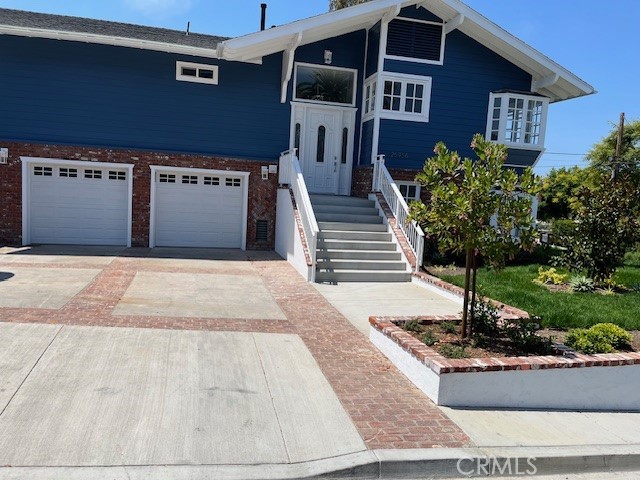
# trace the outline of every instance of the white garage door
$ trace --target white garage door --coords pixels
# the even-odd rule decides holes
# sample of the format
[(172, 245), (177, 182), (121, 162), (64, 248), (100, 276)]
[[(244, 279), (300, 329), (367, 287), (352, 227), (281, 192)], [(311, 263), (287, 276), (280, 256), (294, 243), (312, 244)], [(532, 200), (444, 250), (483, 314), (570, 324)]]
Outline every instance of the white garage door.
[(235, 176), (231, 173), (201, 173), (178, 171), (155, 171), (155, 246), (241, 248), (243, 245), (244, 202), (243, 202), (246, 179), (241, 176)]
[(118, 165), (106, 166), (72, 164), (48, 164), (29, 163), (27, 170), (29, 176), (28, 193), (28, 243), (95, 245), (127, 245), (129, 232), (128, 226), (129, 196), (129, 169), (119, 169)]

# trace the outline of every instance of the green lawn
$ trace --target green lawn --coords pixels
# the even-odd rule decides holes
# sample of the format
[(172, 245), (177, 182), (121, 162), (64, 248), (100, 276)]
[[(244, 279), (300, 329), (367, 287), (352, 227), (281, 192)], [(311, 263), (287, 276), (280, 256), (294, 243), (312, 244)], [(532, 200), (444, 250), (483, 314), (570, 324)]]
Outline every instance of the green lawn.
[[(602, 322), (612, 322), (627, 329), (640, 330), (640, 293), (629, 293), (611, 296), (589, 293), (551, 293), (544, 287), (535, 284), (531, 281), (537, 277), (538, 265), (508, 267), (499, 272), (483, 270), (478, 270), (478, 283), (483, 294), (497, 300), (522, 309), (542, 317), (544, 326), (560, 328), (585, 327)], [(617, 272), (615, 280), (628, 286), (640, 282), (640, 268), (633, 266), (626, 266)], [(446, 281), (463, 286), (464, 276), (439, 275)]]

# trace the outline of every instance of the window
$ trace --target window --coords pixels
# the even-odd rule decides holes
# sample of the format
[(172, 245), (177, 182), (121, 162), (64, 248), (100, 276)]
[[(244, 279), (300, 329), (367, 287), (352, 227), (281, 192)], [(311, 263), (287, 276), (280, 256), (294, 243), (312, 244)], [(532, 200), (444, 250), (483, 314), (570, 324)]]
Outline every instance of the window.
[(159, 183), (176, 183), (176, 176), (175, 174), (171, 174), (159, 173), (158, 178)]
[(297, 64), (296, 67), (294, 96), (296, 100), (302, 100), (327, 103), (355, 105), (355, 97), (356, 71), (351, 69), (331, 67), (321, 65)]
[(420, 199), (420, 184), (413, 182), (396, 182), (397, 185), (400, 192), (406, 201), (408, 202)]
[(78, 172), (76, 168), (70, 168), (60, 167), (59, 172), (59, 176), (62, 177), (73, 178), (77, 178), (78, 174)]
[(218, 66), (212, 65), (191, 63), (178, 61), (176, 64), (176, 80), (217, 85), (218, 83)]
[(204, 185), (208, 185), (215, 186), (220, 185), (220, 179), (221, 178), (217, 177), (204, 176), (203, 181)]
[(122, 171), (110, 171), (109, 170), (108, 175), (109, 180), (122, 180), (122, 181), (126, 180), (126, 172)]
[(241, 179), (239, 178), (231, 178), (227, 177), (226, 179), (225, 177), (225, 186), (230, 187), (240, 187), (241, 185)]
[(294, 139), (294, 147), (296, 150), (296, 154), (299, 158), (300, 154), (300, 150), (301, 132), (301, 126), (300, 122), (295, 124)]
[(53, 175), (53, 171), (52, 167), (34, 166), (34, 168), (33, 172), (35, 176), (51, 176)]
[(102, 179), (102, 172), (101, 170), (89, 169), (85, 169), (84, 172), (84, 178), (91, 179)]
[(394, 119), (427, 122), (429, 121), (429, 109), (431, 89), (431, 78), (411, 75), (383, 75), (380, 81), (383, 82), (382, 97), (382, 108), (381, 117)]
[(374, 76), (366, 81), (364, 87), (364, 94), (363, 117), (365, 120), (373, 116), (375, 109), (376, 103), (376, 99), (377, 77)]
[(415, 61), (422, 63), (442, 64), (443, 60), (444, 44), (445, 37), (443, 24), (412, 19), (394, 19), (388, 25), (386, 53), (386, 57)]
[(487, 138), (498, 143), (503, 143), (508, 146), (515, 147), (539, 149), (543, 148), (544, 142), (544, 132), (548, 102), (547, 98), (539, 96), (534, 96), (511, 93), (503, 93), (495, 94), (491, 93), (490, 97), (487, 127)]
[(318, 127), (317, 142), (316, 163), (323, 163), (324, 161), (325, 146), (326, 128), (322, 125)]
[(346, 164), (347, 162), (348, 139), (348, 128), (344, 127), (342, 133), (341, 157), (341, 164)]
[(182, 184), (188, 184), (197, 185), (198, 183), (198, 176), (194, 175), (182, 175)]

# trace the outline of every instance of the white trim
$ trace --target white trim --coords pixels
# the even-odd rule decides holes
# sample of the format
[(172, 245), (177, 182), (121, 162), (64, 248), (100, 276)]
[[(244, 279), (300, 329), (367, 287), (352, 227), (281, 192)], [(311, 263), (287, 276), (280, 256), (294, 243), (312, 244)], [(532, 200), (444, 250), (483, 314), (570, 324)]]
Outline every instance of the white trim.
[[(386, 52), (387, 48), (388, 36), (387, 37), (385, 43), (382, 47), (384, 54), (384, 60), (395, 60), (415, 63), (435, 65), (444, 65), (445, 43), (446, 35), (445, 28), (446, 24), (442, 22), (437, 22), (411, 18), (405, 17), (398, 17), (393, 20), (411, 21), (410, 22), (432, 25), (437, 25), (442, 27), (439, 60), (436, 61), (417, 58), (413, 57), (394, 55), (388, 55)], [(384, 72), (384, 64), (382, 69)]]
[(403, 196), (401, 190), (400, 192), (403, 197), (407, 203), (410, 201), (415, 200), (419, 200), (420, 198), (421, 187), (420, 183), (415, 181), (411, 181), (395, 180), (395, 182), (399, 191), (401, 186), (415, 186), (416, 188), (416, 196), (414, 197), (408, 198)]
[[(302, 32), (298, 32), (292, 40), (290, 45), (283, 53), (281, 88), (281, 97), (280, 102), (285, 103), (287, 95), (288, 84), (291, 78), (294, 64), (295, 52), (302, 40), (303, 36)], [(295, 94), (295, 80), (294, 82), (294, 91), (292, 95), (293, 97)]]
[[(517, 93), (503, 92), (505, 93), (490, 93), (489, 97), (485, 135), (485, 139), (503, 144), (510, 148), (516, 149), (533, 150), (538, 150), (543, 151), (545, 139), (547, 120), (549, 101), (547, 97)], [(538, 143), (531, 143), (506, 141), (506, 125), (508, 109), (508, 101), (512, 98), (524, 100), (524, 117), (522, 120), (522, 138), (524, 139), (526, 124), (526, 108), (528, 100), (538, 101), (542, 101), (542, 109), (540, 121), (540, 130)], [(500, 111), (498, 137), (497, 140), (491, 140), (494, 103), (495, 98), (502, 98)]]
[[(218, 83), (218, 66), (216, 65), (204, 64), (180, 61), (176, 61), (176, 80), (181, 81), (197, 83), (217, 85)], [(182, 68), (191, 68), (196, 70), (196, 75), (195, 77), (182, 74)], [(212, 78), (204, 78), (199, 76), (200, 70), (210, 70), (212, 73)]]
[[(361, 107), (362, 116), (361, 121), (363, 123), (370, 120), (374, 118), (376, 109), (377, 96), (376, 98), (377, 88), (378, 74), (374, 73), (366, 79), (363, 83), (362, 108)], [(371, 88), (369, 92), (373, 92), (374, 103), (368, 105), (369, 111), (366, 111), (367, 107), (368, 100), (366, 96), (367, 88), (368, 86), (372, 87), (373, 85), (376, 82), (376, 86), (375, 90)]]
[(465, 16), (461, 13), (460, 13), (447, 22), (445, 24), (444, 29), (445, 35), (447, 35), (453, 31), (457, 29), (463, 24), (465, 20)]
[[(292, 96), (292, 101), (317, 104), (337, 106), (343, 107), (345, 106), (356, 107), (357, 90), (358, 70), (356, 69), (344, 67), (338, 67), (330, 65), (315, 64), (300, 62), (295, 62), (294, 67), (294, 78)], [(346, 103), (332, 102), (316, 100), (302, 99), (296, 97), (298, 68), (299, 66), (316, 68), (330, 70), (335, 70), (349, 72), (353, 74), (353, 85), (352, 102), (348, 104)]]
[[(396, 120), (420, 122), (429, 123), (430, 104), (432, 87), (432, 77), (386, 72), (378, 74), (378, 82), (381, 86), (382, 92), (382, 99), (376, 99), (376, 103), (378, 107), (377, 111), (380, 118)], [(418, 113), (408, 112), (404, 111), (406, 96), (406, 83), (410, 83), (423, 85), (422, 112)], [(400, 111), (385, 110), (383, 107), (384, 101), (384, 81), (393, 81), (401, 83)]]
[(31, 157), (21, 156), (22, 166), (22, 245), (30, 245), (30, 200), (29, 189), (31, 178), (29, 171), (29, 166), (35, 164), (56, 165), (105, 168), (108, 169), (127, 169), (128, 194), (127, 233), (126, 246), (131, 248), (132, 225), (133, 168), (135, 164), (84, 161), (56, 159), (41, 157)]
[(59, 40), (76, 41), (76, 42), (100, 44), (173, 53), (209, 58), (218, 58), (216, 49), (180, 45), (141, 39), (126, 38), (95, 34), (44, 29), (40, 28), (20, 27), (5, 25), (0, 25), (0, 34), (12, 35)]
[(150, 193), (150, 213), (149, 236), (149, 248), (155, 247), (155, 230), (156, 214), (155, 210), (156, 202), (156, 174), (160, 172), (175, 172), (181, 174), (210, 174), (214, 175), (242, 177), (243, 200), (242, 215), (241, 250), (246, 250), (247, 234), (248, 208), (248, 193), (250, 172), (239, 171), (195, 168), (153, 165), (149, 165), (150, 171), (151, 186)]

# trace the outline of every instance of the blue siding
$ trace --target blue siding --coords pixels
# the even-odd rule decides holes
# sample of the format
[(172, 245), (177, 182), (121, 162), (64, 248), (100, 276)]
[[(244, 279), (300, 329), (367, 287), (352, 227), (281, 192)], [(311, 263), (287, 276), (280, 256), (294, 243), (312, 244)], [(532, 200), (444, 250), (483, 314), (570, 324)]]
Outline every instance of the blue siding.
[(401, 9), (399, 16), (400, 17), (429, 21), (438, 22), (442, 22), (442, 19), (424, 8), (417, 8), (414, 6), (409, 6)]
[(380, 32), (381, 24), (379, 22), (371, 28), (368, 33), (367, 57), (366, 60), (366, 71), (365, 78), (367, 78), (378, 71), (378, 60), (380, 41)]
[(360, 158), (358, 164), (361, 165), (369, 165), (371, 162), (371, 157), (373, 145), (373, 130), (374, 122), (373, 120), (365, 121), (362, 127), (362, 140)]
[(393, 60), (385, 60), (385, 71), (428, 76), (432, 77), (432, 90), (429, 123), (412, 122), (382, 119), (380, 128), (379, 153), (385, 153), (389, 166), (420, 169), (425, 159), (431, 156), (435, 144), (439, 141), (444, 141), (450, 149), (458, 150), (462, 155), (472, 155), (469, 145), (474, 133), (485, 133), (486, 127), (489, 92), (501, 89), (512, 89), (529, 92), (532, 77), (522, 70), (459, 31), (454, 31), (447, 36), (445, 47), (445, 57), (443, 66)]
[[(2, 74), (2, 111), (4, 120), (0, 125), (0, 138), (8, 140), (109, 147), (119, 147), (176, 152), (201, 153), (260, 159), (273, 159), (288, 147), (290, 106), (279, 102), (279, 91), (281, 72), (281, 54), (264, 58), (263, 66), (211, 60), (143, 50), (61, 41), (0, 36), (0, 70)], [(220, 65), (218, 86), (175, 81), (175, 63), (178, 59)]]
[[(344, 35), (330, 38), (317, 42), (299, 47), (296, 51), (295, 58), (296, 62), (324, 65), (324, 50), (332, 50), (332, 61), (331, 66), (349, 68), (357, 70), (355, 107), (358, 108), (355, 121), (353, 165), (357, 164), (358, 154), (358, 146), (361, 126), (360, 113), (362, 102), (362, 93), (364, 58), (366, 39), (366, 30), (361, 30)], [(293, 77), (289, 87), (288, 99), (292, 100), (293, 87)]]

